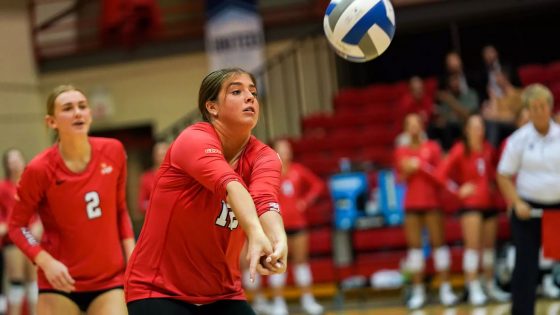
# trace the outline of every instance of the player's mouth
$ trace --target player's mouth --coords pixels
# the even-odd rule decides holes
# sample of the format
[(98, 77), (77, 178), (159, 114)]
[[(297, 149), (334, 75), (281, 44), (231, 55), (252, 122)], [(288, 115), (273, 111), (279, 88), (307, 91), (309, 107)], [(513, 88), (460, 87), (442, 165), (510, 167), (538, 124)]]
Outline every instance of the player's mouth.
[(253, 106), (249, 106), (242, 111), (245, 112), (254, 113), (252, 114), (256, 113), (255, 108)]
[(74, 123), (73, 121), (72, 126), (81, 127), (85, 125), (85, 122), (83, 121), (77, 121), (75, 122)]

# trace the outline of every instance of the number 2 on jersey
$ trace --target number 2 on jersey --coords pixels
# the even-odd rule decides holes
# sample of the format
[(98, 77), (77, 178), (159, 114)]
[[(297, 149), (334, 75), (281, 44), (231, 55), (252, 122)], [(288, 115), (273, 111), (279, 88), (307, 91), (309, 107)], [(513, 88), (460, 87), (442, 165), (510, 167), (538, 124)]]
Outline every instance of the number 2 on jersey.
[(85, 194), (86, 208), (87, 215), (89, 219), (94, 219), (99, 217), (102, 215), (102, 211), (100, 207), (99, 208), (100, 200), (99, 195), (96, 191), (92, 191)]
[(236, 218), (234, 213), (226, 202), (222, 201), (222, 208), (219, 216), (216, 220), (215, 224), (222, 227), (226, 227), (228, 216), (229, 218), (229, 224), (227, 227), (231, 230), (232, 230), (238, 227), (239, 222)]

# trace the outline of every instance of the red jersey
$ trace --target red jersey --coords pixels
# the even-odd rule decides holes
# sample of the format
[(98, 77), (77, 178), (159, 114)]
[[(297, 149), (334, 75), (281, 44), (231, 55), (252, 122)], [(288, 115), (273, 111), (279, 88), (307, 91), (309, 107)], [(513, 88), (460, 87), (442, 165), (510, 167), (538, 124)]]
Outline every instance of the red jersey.
[(471, 152), (467, 154), (463, 142), (457, 142), (451, 149), (447, 158), (442, 162), (438, 171), (438, 176), (442, 182), (454, 181), (459, 187), (468, 182), (473, 183), (476, 187), (474, 193), (461, 201), (462, 206), (467, 209), (485, 210), (494, 208), (495, 189), (494, 185), (496, 166), (495, 151), (489, 143), (485, 142), (481, 152)]
[(232, 181), (237, 181), (246, 186), (254, 201), (259, 216), (269, 210), (278, 211), (278, 194), (281, 165), (278, 155), (270, 148), (253, 137), (248, 141), (237, 162), (233, 167), (225, 160), (219, 138), (211, 123), (197, 123), (185, 129), (171, 145), (157, 173), (149, 208), (139, 240), (128, 265), (125, 277), (126, 302), (149, 298), (172, 298), (195, 304), (204, 304), (226, 299), (233, 300), (245, 300), (241, 283), (239, 267), (239, 255), (246, 237), (233, 212), (226, 203), (226, 185)]
[[(15, 184), (9, 180), (5, 180), (0, 182), (0, 222), (7, 224), (7, 220), (13, 208), (16, 201), (17, 188)], [(1, 245), (4, 246), (11, 243), (7, 234), (1, 238)]]
[(441, 158), (441, 149), (438, 143), (430, 140), (422, 143), (418, 148), (414, 148), (407, 146), (403, 146), (396, 149), (395, 158), (397, 172), (400, 178), (404, 178), (400, 171), (402, 161), (407, 158), (417, 158), (420, 162), (420, 167), (415, 173), (408, 175), (405, 179), (407, 188), (406, 189), (404, 204), (404, 208), (409, 211), (420, 210), (429, 210), (440, 207), (440, 201), (439, 196), (440, 190), (440, 186), (435, 178), (435, 169), (440, 164)]
[(140, 182), (139, 195), (138, 206), (141, 213), (145, 214), (149, 204), (151, 191), (154, 185), (156, 171), (152, 169), (144, 172), (141, 177)]
[(281, 177), (281, 182), (279, 200), (280, 207), (282, 210), (282, 216), (284, 223), (285, 229), (301, 229), (306, 227), (307, 223), (304, 214), (305, 209), (298, 209), (298, 201), (302, 200), (305, 205), (309, 205), (320, 195), (324, 188), (322, 180), (301, 164), (293, 163), (289, 167), (288, 172)]
[[(122, 144), (116, 140), (90, 137), (91, 159), (84, 171), (76, 174), (67, 168), (55, 144), (41, 153), (28, 164), (19, 183), (18, 194), (19, 198), (9, 219), (9, 235), (13, 241), (32, 261), (41, 250), (45, 250), (68, 267), (70, 275), (74, 278), (76, 291), (87, 291), (100, 290), (121, 285), (125, 264), (121, 240), (134, 237), (125, 198), (126, 178), (126, 156)], [(30, 218), (37, 212), (45, 228), (40, 245), (33, 237), (27, 228)], [(43, 271), (38, 269), (38, 283), (40, 289), (53, 289), (45, 277)]]

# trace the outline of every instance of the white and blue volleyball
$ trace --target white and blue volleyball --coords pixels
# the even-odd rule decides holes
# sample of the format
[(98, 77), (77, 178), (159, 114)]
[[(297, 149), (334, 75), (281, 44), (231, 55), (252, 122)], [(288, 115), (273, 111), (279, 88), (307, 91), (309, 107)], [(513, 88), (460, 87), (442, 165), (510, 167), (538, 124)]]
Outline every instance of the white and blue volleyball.
[(324, 18), (324, 32), (329, 42), (339, 56), (350, 61), (357, 62), (365, 62), (374, 59), (383, 53), (389, 46), (393, 38), (395, 31), (395, 19), (393, 7), (389, 0), (332, 0), (326, 10)]

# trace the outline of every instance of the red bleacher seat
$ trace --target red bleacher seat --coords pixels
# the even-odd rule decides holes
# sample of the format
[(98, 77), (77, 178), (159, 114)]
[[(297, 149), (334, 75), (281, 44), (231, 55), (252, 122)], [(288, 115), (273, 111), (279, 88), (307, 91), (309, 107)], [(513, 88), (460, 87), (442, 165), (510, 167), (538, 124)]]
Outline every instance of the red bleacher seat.
[(556, 61), (549, 64), (548, 65), (546, 70), (547, 72), (547, 77), (550, 83), (559, 82), (560, 82), (560, 61)]
[(313, 205), (309, 207), (305, 213), (306, 220), (309, 226), (316, 226), (330, 224), (332, 221), (333, 211), (333, 207), (329, 196), (322, 199), (317, 202)]
[(322, 228), (311, 229), (309, 232), (309, 253), (312, 255), (331, 254), (332, 250), (332, 226), (320, 227)]
[(510, 241), (511, 239), (511, 230), (507, 213), (503, 212), (499, 214), (498, 219), (498, 226), (497, 237), (499, 241)]
[(385, 249), (398, 249), (406, 247), (406, 239), (402, 227), (389, 227), (360, 230), (356, 230), (353, 235), (353, 248), (357, 251), (361, 251)]
[(459, 242), (462, 242), (463, 238), (461, 225), (459, 217), (450, 216), (446, 216), (444, 220), (444, 231), (445, 241), (447, 244), (451, 244)]
[(534, 83), (540, 83), (545, 84), (548, 80), (547, 75), (547, 71), (544, 66), (537, 64), (530, 64), (519, 67), (518, 72), (521, 83), (525, 86)]

